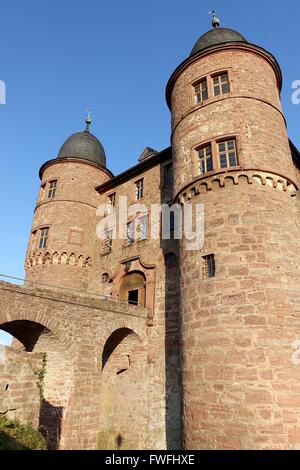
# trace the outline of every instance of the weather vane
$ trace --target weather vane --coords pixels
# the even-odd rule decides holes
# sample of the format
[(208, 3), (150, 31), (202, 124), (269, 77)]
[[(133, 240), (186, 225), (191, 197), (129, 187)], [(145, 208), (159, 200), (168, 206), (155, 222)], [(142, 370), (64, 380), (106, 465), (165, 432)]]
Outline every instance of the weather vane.
[(212, 14), (212, 25), (214, 28), (218, 28), (220, 25), (220, 19), (216, 16), (216, 12), (217, 11), (213, 10), (208, 12), (211, 14)]
[(92, 122), (91, 117), (91, 111), (92, 111), (89, 107), (87, 110), (87, 116), (85, 120), (86, 124), (86, 129), (84, 129), (88, 132), (89, 132), (89, 128)]

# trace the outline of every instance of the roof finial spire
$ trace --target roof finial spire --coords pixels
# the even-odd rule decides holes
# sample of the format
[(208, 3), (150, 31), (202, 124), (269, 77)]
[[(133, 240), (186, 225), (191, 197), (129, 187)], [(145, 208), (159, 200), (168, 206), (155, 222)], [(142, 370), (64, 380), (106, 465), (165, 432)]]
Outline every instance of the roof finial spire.
[(212, 25), (214, 28), (218, 28), (220, 25), (220, 19), (217, 17), (216, 12), (217, 11), (213, 10), (208, 13), (212, 14)]
[(87, 116), (85, 120), (86, 123), (86, 127), (85, 131), (88, 132), (89, 132), (89, 128), (92, 122), (91, 117), (91, 110), (89, 107), (87, 110)]

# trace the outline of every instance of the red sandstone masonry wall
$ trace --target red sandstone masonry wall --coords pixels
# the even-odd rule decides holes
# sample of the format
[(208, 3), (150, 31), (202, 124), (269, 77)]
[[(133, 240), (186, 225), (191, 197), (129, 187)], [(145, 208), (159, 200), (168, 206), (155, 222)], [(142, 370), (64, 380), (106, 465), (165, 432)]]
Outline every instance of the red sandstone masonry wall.
[[(182, 328), (183, 352), (184, 444), (187, 449), (290, 449), (300, 447), (300, 424), (298, 411), (300, 366), (293, 363), (293, 342), (300, 338), (299, 303), (300, 281), (298, 254), (300, 249), (299, 236), (299, 202), (281, 189), (261, 185), (256, 181), (249, 185), (247, 178), (242, 177), (236, 187), (230, 179), (226, 180), (225, 187), (221, 187), (219, 182), (213, 183), (211, 191), (203, 190), (194, 200), (205, 204), (205, 244), (202, 252), (188, 251), (182, 245), (181, 258), (183, 266), (182, 283), (182, 298), (194, 300), (184, 302)], [(214, 252), (216, 263), (216, 278), (207, 280), (201, 279), (201, 256)]]
[[(205, 214), (205, 242), (203, 250), (187, 251), (185, 241), (180, 244), (183, 370), (183, 437), (185, 449), (288, 449), (300, 447), (300, 425), (298, 413), (300, 368), (293, 361), (293, 343), (300, 335), (299, 216), (299, 205), (296, 186), (288, 181), (298, 179), (290, 154), (284, 119), (282, 115), (275, 73), (267, 61), (252, 52), (233, 48), (211, 53), (189, 65), (176, 80), (172, 96), (173, 128), (173, 151), (175, 174), (174, 194), (179, 194), (179, 201), (204, 204)], [(220, 175), (208, 174), (200, 177), (195, 171), (196, 145), (227, 135), (237, 135), (240, 169), (235, 171), (228, 169)], [(217, 70), (228, 70), (231, 82), (231, 91), (229, 95), (211, 99), (202, 106), (193, 104), (193, 81)], [(216, 256), (216, 276), (212, 279), (202, 279), (202, 257), (212, 253)]]
[(39, 423), (40, 400), (36, 377), (34, 372), (41, 369), (42, 365), (42, 355), (29, 353), (0, 345), (0, 414), (5, 414), (8, 418), (13, 419), (18, 418), (22, 423), (31, 422), (33, 426), (37, 428)]
[[(209, 140), (231, 135), (237, 136), (240, 165), (244, 168), (255, 168), (274, 172), (295, 180), (296, 172), (291, 157), (285, 122), (282, 111), (275, 73), (270, 64), (263, 58), (250, 51), (240, 51), (233, 48), (225, 51), (216, 51), (192, 63), (181, 73), (174, 85), (172, 96), (172, 120), (173, 138), (172, 142), (175, 180), (174, 195), (185, 185), (198, 176), (196, 160), (196, 147)], [(200, 78), (219, 70), (228, 70), (231, 89), (229, 94), (217, 97), (211, 97), (201, 105), (195, 105), (194, 100), (194, 90), (192, 84)]]
[[(55, 443), (62, 449), (97, 449), (101, 430), (99, 426), (101, 405), (102, 353), (106, 342), (113, 332), (121, 328), (128, 328), (137, 334), (146, 349), (147, 341), (147, 312), (143, 308), (102, 300), (97, 297), (81, 295), (41, 288), (30, 289), (0, 282), (0, 327), (5, 325), (6, 330), (17, 335), (21, 340), (25, 322), (33, 322), (43, 327), (38, 337), (33, 352), (47, 352), (44, 415), (56, 418), (57, 429), (50, 428), (52, 449)], [(144, 362), (145, 374), (149, 376), (148, 364)], [(135, 436), (136, 430), (133, 426), (132, 432)], [(55, 436), (59, 437), (59, 442), (55, 441)]]
[[(27, 280), (77, 289), (87, 290), (92, 270), (92, 266), (95, 260), (96, 218), (96, 212), (99, 202), (99, 196), (95, 189), (96, 185), (109, 179), (108, 175), (100, 169), (88, 164), (76, 162), (67, 161), (63, 162), (56, 162), (45, 169), (43, 174), (42, 185), (46, 184), (45, 192), (41, 189), (35, 210), (32, 231), (49, 225), (49, 237), (46, 249), (40, 250), (38, 246), (39, 238), (38, 232), (35, 238), (31, 235), (28, 247), (25, 266), (27, 271)], [(48, 199), (49, 181), (57, 179), (57, 187), (54, 199)]]
[[(153, 324), (148, 330), (147, 369), (150, 375), (147, 386), (149, 395), (150, 410), (148, 427), (152, 448), (163, 449), (175, 449), (180, 447), (180, 418), (181, 412), (179, 342), (179, 263), (170, 268), (165, 266), (164, 255), (171, 252), (178, 255), (177, 241), (171, 240), (162, 241), (150, 238), (151, 223), (149, 226), (149, 240), (138, 241), (127, 247), (123, 240), (113, 240), (111, 252), (101, 256), (101, 241), (97, 241), (98, 253), (96, 260), (97, 265), (93, 282), (93, 291), (104, 289), (101, 285), (101, 273), (106, 272), (111, 276), (112, 282), (106, 285), (107, 292), (111, 292), (114, 297), (118, 297), (120, 290), (120, 284), (116, 275), (121, 268), (121, 262), (127, 259), (135, 258), (139, 261), (133, 262), (128, 273), (142, 268), (148, 282), (146, 297), (153, 296), (152, 308)], [(164, 189), (164, 167), (166, 163), (156, 166), (111, 190), (108, 194), (116, 192), (116, 204), (118, 209), (118, 200), (120, 196), (128, 196), (128, 206), (138, 203), (144, 204), (151, 214), (151, 204), (172, 203), (172, 190)], [(144, 177), (144, 198), (139, 201), (135, 201), (135, 181)], [(107, 194), (102, 194), (101, 203), (107, 202)]]
[[(115, 274), (120, 267), (120, 261), (136, 255), (147, 265), (155, 265), (152, 288), (154, 297), (151, 307), (155, 317), (153, 327), (147, 330), (148, 340), (147, 355), (145, 359), (145, 375), (150, 374), (151, 378), (148, 385), (142, 385), (148, 389), (151, 411), (148, 425), (152, 436), (156, 436), (154, 445), (158, 448), (164, 448), (167, 444), (173, 448), (179, 446), (180, 412), (178, 389), (179, 385), (178, 372), (178, 303), (175, 299), (179, 289), (164, 286), (173, 285), (174, 269), (167, 272), (164, 263), (164, 253), (171, 251), (178, 252), (174, 242), (162, 252), (160, 240), (138, 243), (130, 247), (123, 247), (123, 241), (113, 241), (113, 252), (107, 256), (101, 256), (101, 241), (96, 238), (96, 224), (100, 219), (95, 216), (99, 202), (107, 202), (106, 196), (100, 197), (93, 188), (108, 176), (91, 166), (73, 162), (58, 162), (44, 170), (42, 184), (56, 178), (58, 182), (56, 196), (53, 201), (47, 201), (47, 188), (43, 200), (39, 199), (35, 214), (33, 229), (50, 224), (50, 232), (47, 250), (41, 252), (32, 249), (32, 242), (27, 253), (27, 280), (94, 292), (98, 295), (105, 293), (117, 297), (119, 293), (119, 286), (112, 283), (107, 285), (101, 284), (101, 273), (107, 272), (111, 275)], [(145, 177), (145, 196), (142, 202), (148, 204), (149, 208), (151, 203), (160, 203), (163, 193), (164, 203), (171, 200), (163, 186), (164, 168), (158, 165), (141, 176)], [(135, 202), (135, 188), (134, 181), (130, 181), (117, 188), (117, 194), (128, 195), (130, 204)], [(53, 393), (47, 398), (58, 407), (66, 407), (62, 403), (63, 387), (59, 387), (58, 401)], [(61, 375), (53, 371), (47, 381), (61, 380)], [(78, 371), (73, 367), (65, 383), (69, 385), (69, 376), (77, 377)], [(74, 244), (74, 234), (82, 240), (80, 244)], [(165, 396), (171, 397), (175, 394), (177, 398), (168, 398), (166, 406)], [(171, 288), (172, 296), (165, 295)], [(42, 350), (41, 339), (37, 346)], [(62, 369), (68, 361), (64, 359)], [(68, 419), (64, 415), (63, 424)], [(171, 367), (167, 366), (165, 362), (170, 362)], [(168, 429), (166, 437), (166, 421)], [(168, 311), (166, 320), (165, 310)]]

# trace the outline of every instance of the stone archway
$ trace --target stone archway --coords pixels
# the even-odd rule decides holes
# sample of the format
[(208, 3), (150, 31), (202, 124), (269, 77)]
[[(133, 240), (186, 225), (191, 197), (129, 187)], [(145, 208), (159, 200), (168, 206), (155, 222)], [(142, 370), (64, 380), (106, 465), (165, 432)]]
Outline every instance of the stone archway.
[(16, 345), (16, 339), (18, 343), (18, 349), (21, 349), (23, 347), (24, 350), (28, 352), (32, 352), (41, 335), (49, 333), (51, 332), (44, 326), (39, 323), (33, 321), (27, 320), (14, 320), (0, 324), (0, 329), (8, 333), (14, 338), (13, 345), (17, 346)]
[[(143, 377), (147, 367), (147, 325), (148, 311), (141, 307), (134, 307), (125, 303), (71, 293), (36, 287), (32, 288), (0, 282), (0, 327), (13, 334), (15, 348), (3, 347), (7, 354), (14, 369), (19, 360), (24, 364), (36, 358), (37, 363), (32, 364), (34, 369), (41, 368), (43, 353), (47, 355), (46, 373), (44, 383), (45, 408), (42, 413), (47, 423), (55, 423), (53, 416), (62, 417), (61, 424), (47, 430), (50, 448), (57, 448), (60, 435), (59, 449), (94, 449), (98, 447), (100, 411), (103, 407), (100, 398), (102, 378), (106, 378), (106, 384), (113, 389), (117, 400), (124, 398), (119, 392), (129, 376), (129, 390), (131, 385), (141, 397), (141, 385), (146, 388), (147, 378)], [(111, 337), (115, 331), (124, 328), (133, 331), (137, 337), (125, 334), (121, 342), (133, 339), (144, 360), (130, 350), (131, 359), (136, 356), (140, 374), (134, 360), (129, 370), (116, 375), (112, 360), (119, 351), (119, 341), (112, 347), (113, 341)], [(21, 375), (13, 370), (2, 388), (0, 371), (0, 392)], [(25, 384), (16, 382), (21, 397), (30, 396), (27, 379)], [(102, 353), (106, 343), (111, 347), (107, 362), (102, 372)], [(37, 393), (35, 376), (33, 375), (31, 391)], [(114, 385), (114, 377), (122, 378), (121, 384)], [(0, 363), (5, 356), (0, 345)], [(143, 414), (148, 409), (144, 404), (141, 408)], [(38, 426), (39, 410), (35, 414)], [(108, 415), (115, 413), (108, 408)]]
[(44, 434), (49, 449), (58, 449), (60, 445), (61, 433), (66, 410), (73, 386), (73, 370), (71, 358), (67, 345), (62, 342), (57, 334), (53, 332), (44, 324), (31, 320), (19, 318), (15, 320), (1, 322), (0, 315), (0, 328), (14, 337), (12, 347), (2, 347), (2, 361), (0, 361), (1, 377), (1, 388), (5, 387), (5, 394), (0, 395), (0, 407), (8, 411), (8, 416), (12, 418), (18, 418), (22, 421), (31, 421)]
[(105, 344), (102, 353), (102, 370), (100, 422), (99, 435), (99, 449), (147, 449), (148, 429), (148, 407), (147, 352), (141, 339), (133, 330), (124, 327), (116, 330), (110, 335)]

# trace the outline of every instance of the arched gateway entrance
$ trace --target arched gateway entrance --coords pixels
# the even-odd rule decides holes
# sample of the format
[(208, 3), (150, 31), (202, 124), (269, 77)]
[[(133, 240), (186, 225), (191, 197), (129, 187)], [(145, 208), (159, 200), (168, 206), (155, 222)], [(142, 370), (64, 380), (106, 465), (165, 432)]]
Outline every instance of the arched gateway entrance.
[(149, 444), (148, 427), (148, 396), (147, 373), (147, 359), (145, 346), (138, 335), (133, 330), (126, 328), (119, 328), (112, 333), (104, 345), (102, 356), (102, 373), (100, 422), (99, 449), (146, 449)]

